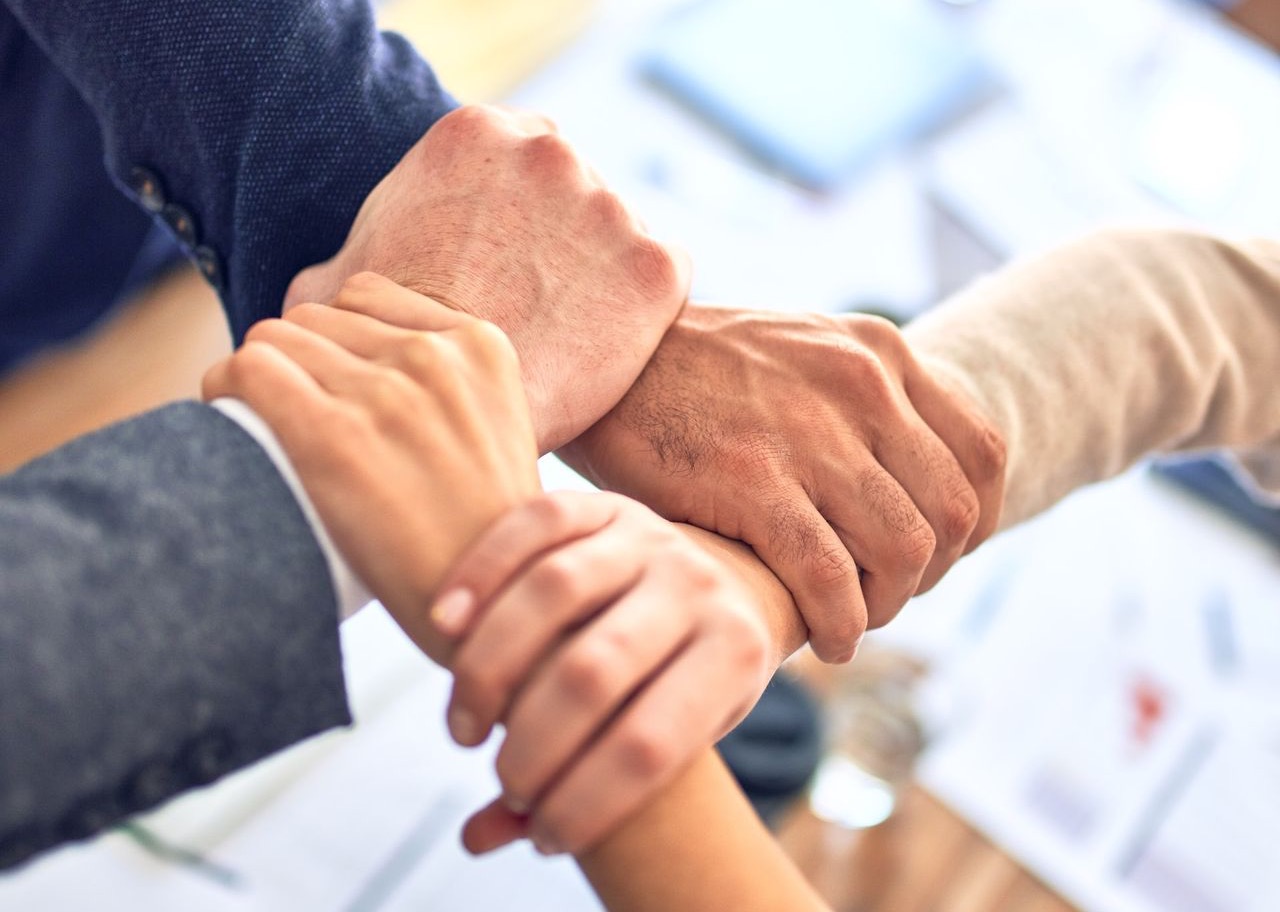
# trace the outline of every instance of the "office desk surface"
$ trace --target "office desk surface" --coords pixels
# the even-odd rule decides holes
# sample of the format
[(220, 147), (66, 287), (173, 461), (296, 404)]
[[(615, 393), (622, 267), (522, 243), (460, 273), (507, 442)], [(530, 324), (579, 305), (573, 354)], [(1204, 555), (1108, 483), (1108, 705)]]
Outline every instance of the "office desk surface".
[(917, 786), (905, 792), (896, 814), (878, 827), (859, 832), (844, 831), (815, 817), (806, 807), (797, 808), (782, 824), (779, 836), (783, 846), (836, 912), (1071, 912), (1072, 908), (943, 804)]

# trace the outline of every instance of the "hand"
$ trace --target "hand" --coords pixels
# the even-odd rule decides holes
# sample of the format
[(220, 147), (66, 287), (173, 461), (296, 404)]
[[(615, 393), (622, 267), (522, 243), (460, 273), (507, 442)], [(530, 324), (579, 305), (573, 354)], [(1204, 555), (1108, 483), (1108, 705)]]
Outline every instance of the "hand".
[(448, 717), (454, 737), (465, 746), (482, 743), (495, 723), (505, 719), (506, 733), (496, 764), (505, 795), (470, 821), (465, 839), (472, 850), (489, 850), (528, 832), (542, 852), (579, 851), (605, 835), (663, 787), (695, 756), (732, 728), (757, 700), (777, 662), (756, 593), (726, 566), (642, 505), (612, 494), (558, 493), (541, 497), (511, 511), (488, 529), (450, 572), (435, 616), (443, 634), (458, 641), (452, 667), (456, 679)]
[(972, 406), (937, 383), (915, 360), (898, 331), (886, 321), (866, 316), (786, 316), (688, 306), (634, 387), (608, 416), (562, 451), (563, 458), (596, 483), (644, 501), (670, 520), (691, 523), (749, 544), (795, 596), (817, 655), (828, 662), (851, 659), (865, 627), (887, 623), (911, 596), (932, 586), (961, 554), (975, 547), (996, 528), (1003, 496), (1004, 442)]
[(460, 311), (494, 322), (505, 331), (516, 348), (540, 446), (544, 452), (572, 438), (609, 410), (632, 384), (687, 298), (690, 270), (685, 256), (653, 239), (543, 118), (479, 106), (460, 109), (440, 120), (371, 193), (359, 213), (341, 251), (328, 262), (301, 271), (287, 292), (285, 309), (303, 301), (329, 302), (347, 276), (369, 269)]
[(497, 327), (461, 314), (377, 276), (365, 274), (347, 281), (328, 307), (305, 305), (292, 309), (284, 320), (265, 320), (252, 328), (243, 347), (205, 375), (204, 398), (227, 396), (244, 400), (264, 419), (278, 437), (338, 549), (416, 643), (439, 661), (447, 658), (429, 622), (427, 611), (446, 568), (493, 519), (539, 492), (534, 439), (513, 349)]

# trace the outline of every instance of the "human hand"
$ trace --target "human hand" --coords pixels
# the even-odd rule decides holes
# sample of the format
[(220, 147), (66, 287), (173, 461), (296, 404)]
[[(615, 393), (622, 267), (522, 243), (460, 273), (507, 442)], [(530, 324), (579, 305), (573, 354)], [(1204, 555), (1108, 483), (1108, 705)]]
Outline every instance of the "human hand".
[(779, 660), (755, 592), (727, 566), (642, 505), (613, 494), (556, 493), (537, 498), (507, 513), (484, 533), (450, 571), (434, 614), (443, 634), (458, 643), (452, 663), (455, 681), (448, 719), (453, 735), (463, 745), (481, 744), (495, 723), (505, 720), (506, 734), (495, 763), (505, 796), (469, 821), (464, 839), (474, 851), (487, 851), (528, 833), (543, 852), (579, 851), (598, 840), (655, 794), (693, 758), (733, 727), (757, 700)]
[(918, 364), (897, 330), (885, 320), (863, 316), (789, 316), (692, 306), (686, 308), (633, 388), (612, 413), (560, 452), (568, 462), (597, 484), (639, 499), (673, 521), (688, 522), (749, 544), (793, 594), (806, 623), (815, 653), (827, 662), (851, 659), (865, 628), (889, 622), (912, 595), (930, 588), (959, 556), (977, 546), (996, 529), (1003, 495), (1004, 441), (968, 402), (942, 386)]
[(285, 309), (304, 301), (328, 303), (347, 276), (369, 269), (460, 311), (494, 322), (505, 331), (516, 349), (540, 447), (544, 452), (572, 438), (609, 410), (632, 384), (687, 298), (689, 277), (687, 257), (652, 238), (544, 118), (473, 105), (442, 118), (372, 192), (358, 214), (344, 246), (333, 259), (300, 272), (287, 291)]
[(430, 625), (427, 612), (445, 570), (493, 519), (539, 492), (535, 444), (515, 354), (498, 327), (454, 311), (375, 275), (361, 274), (346, 281), (329, 306), (305, 305), (293, 308), (283, 320), (266, 320), (252, 327), (242, 348), (207, 373), (202, 391), (206, 399), (228, 396), (244, 400), (271, 427), (293, 464), (327, 530), (352, 567), (416, 643), (438, 661), (448, 661), (448, 648)]

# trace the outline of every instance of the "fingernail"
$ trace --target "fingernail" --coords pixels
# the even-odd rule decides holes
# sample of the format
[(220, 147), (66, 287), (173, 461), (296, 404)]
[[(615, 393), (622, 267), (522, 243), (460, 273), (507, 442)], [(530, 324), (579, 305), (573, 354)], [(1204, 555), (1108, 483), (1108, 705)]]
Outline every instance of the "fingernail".
[(475, 600), (471, 591), (463, 588), (456, 588), (448, 591), (437, 600), (430, 613), (433, 621), (442, 632), (449, 636), (457, 636), (464, 631), (473, 613)]
[(510, 795), (504, 795), (503, 802), (507, 809), (513, 813), (520, 816), (526, 816), (530, 810), (530, 806), (528, 803)]
[(452, 707), (449, 712), (448, 719), (448, 726), (452, 735), (457, 742), (465, 746), (471, 746), (479, 743), (484, 738), (478, 718), (470, 711), (461, 707)]
[(551, 837), (535, 830), (530, 837), (536, 850), (541, 854), (545, 856), (550, 856), (562, 854), (565, 850), (562, 845)]

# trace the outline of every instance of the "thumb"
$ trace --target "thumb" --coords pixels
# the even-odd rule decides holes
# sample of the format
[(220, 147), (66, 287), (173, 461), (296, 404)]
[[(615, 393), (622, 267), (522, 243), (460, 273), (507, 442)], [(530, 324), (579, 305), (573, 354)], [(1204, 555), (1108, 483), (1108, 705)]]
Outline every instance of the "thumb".
[(462, 842), (467, 851), (475, 855), (480, 855), (493, 851), (528, 835), (529, 824), (527, 816), (515, 814), (498, 799), (471, 816), (463, 827)]

